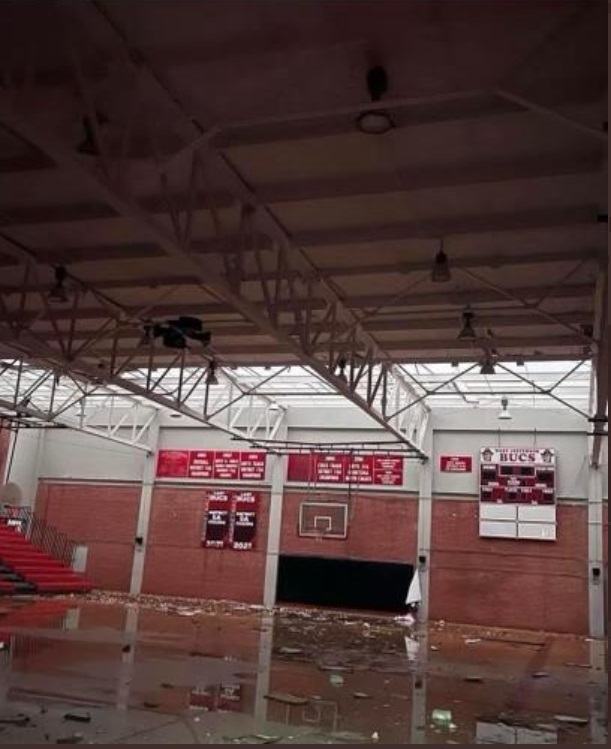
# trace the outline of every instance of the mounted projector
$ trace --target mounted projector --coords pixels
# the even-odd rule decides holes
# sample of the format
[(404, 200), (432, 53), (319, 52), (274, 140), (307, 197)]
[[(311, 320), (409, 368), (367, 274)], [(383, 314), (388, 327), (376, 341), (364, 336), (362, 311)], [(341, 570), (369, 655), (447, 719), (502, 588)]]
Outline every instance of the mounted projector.
[(144, 325), (144, 333), (141, 345), (151, 344), (158, 339), (161, 339), (163, 346), (170, 349), (181, 350), (188, 348), (188, 340), (197, 341), (205, 347), (211, 343), (211, 332), (203, 330), (202, 321), (195, 317), (181, 316), (177, 318), (155, 323), (148, 323)]

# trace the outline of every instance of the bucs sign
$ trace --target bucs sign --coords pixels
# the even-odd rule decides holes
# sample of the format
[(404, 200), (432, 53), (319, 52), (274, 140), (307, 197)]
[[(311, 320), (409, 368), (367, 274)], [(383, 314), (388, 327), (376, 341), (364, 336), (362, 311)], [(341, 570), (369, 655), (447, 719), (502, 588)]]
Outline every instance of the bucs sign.
[(480, 536), (514, 539), (554, 541), (556, 537), (556, 455), (554, 449), (544, 448), (483, 447), (480, 451)]
[(551, 465), (555, 465), (555, 454), (553, 450), (548, 448), (496, 448), (486, 447), (481, 449), (481, 461), (485, 464), (514, 464), (533, 465), (538, 464)]

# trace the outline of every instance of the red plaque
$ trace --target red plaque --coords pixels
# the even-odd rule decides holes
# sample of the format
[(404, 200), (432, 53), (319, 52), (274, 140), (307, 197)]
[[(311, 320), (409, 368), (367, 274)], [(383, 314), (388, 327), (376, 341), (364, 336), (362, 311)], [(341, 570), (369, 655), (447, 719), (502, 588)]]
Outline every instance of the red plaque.
[(208, 450), (201, 451), (190, 451), (189, 472), (189, 478), (198, 478), (209, 479), (213, 477), (214, 465), (214, 451)]
[(186, 478), (188, 474), (189, 464), (189, 451), (185, 450), (160, 450), (158, 454), (156, 476), (164, 478)]
[(239, 476), (240, 480), (248, 481), (249, 480), (262, 480), (265, 478), (266, 460), (266, 453), (258, 451), (256, 452), (242, 452), (240, 455)]
[(386, 455), (373, 455), (374, 484), (379, 485), (403, 485), (404, 459), (402, 455), (392, 454)]
[(458, 473), (472, 473), (473, 461), (472, 456), (442, 455), (440, 458), (440, 469), (443, 472)]
[(374, 478), (374, 460), (372, 455), (355, 455), (349, 457), (346, 470), (346, 482), (350, 484), (373, 484)]
[(214, 479), (235, 480), (239, 479), (240, 455), (240, 451), (216, 451), (214, 455)]
[(308, 453), (299, 453), (297, 454), (289, 454), (288, 458), (287, 473), (287, 481), (307, 483), (312, 482), (316, 480), (315, 463), (315, 455)]
[(348, 461), (348, 456), (343, 454), (321, 454), (316, 456), (316, 461), (315, 466), (317, 482), (334, 484), (346, 482), (346, 473)]

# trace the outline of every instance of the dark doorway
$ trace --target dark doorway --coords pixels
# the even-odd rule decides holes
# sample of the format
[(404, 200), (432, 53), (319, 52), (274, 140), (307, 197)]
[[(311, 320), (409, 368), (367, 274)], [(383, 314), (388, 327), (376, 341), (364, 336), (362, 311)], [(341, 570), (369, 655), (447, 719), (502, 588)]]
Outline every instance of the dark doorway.
[(295, 603), (343, 608), (392, 612), (405, 612), (407, 591), (414, 571), (411, 565), (399, 563), (373, 562), (313, 557), (280, 555), (277, 598), (279, 603)]

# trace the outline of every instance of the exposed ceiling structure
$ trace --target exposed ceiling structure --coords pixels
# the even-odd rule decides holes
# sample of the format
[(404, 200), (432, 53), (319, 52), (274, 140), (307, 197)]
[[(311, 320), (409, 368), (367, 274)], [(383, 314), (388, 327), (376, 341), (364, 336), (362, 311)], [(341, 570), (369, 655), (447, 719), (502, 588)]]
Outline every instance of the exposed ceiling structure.
[[(421, 396), (452, 363), (512, 366), (514, 362), (594, 361), (599, 385), (590, 411), (602, 432), (607, 414), (607, 3), (570, 0), (435, 2), (167, 2), (70, 0), (63, 2), (4, 2), (0, 8), (0, 353), (116, 387), (182, 411), (186, 404), (153, 384), (163, 371), (190, 372), (209, 367), (304, 366), (328, 389), (349, 399), (421, 455), (418, 441), (429, 410)], [(416, 364), (443, 367), (417, 371)]]

